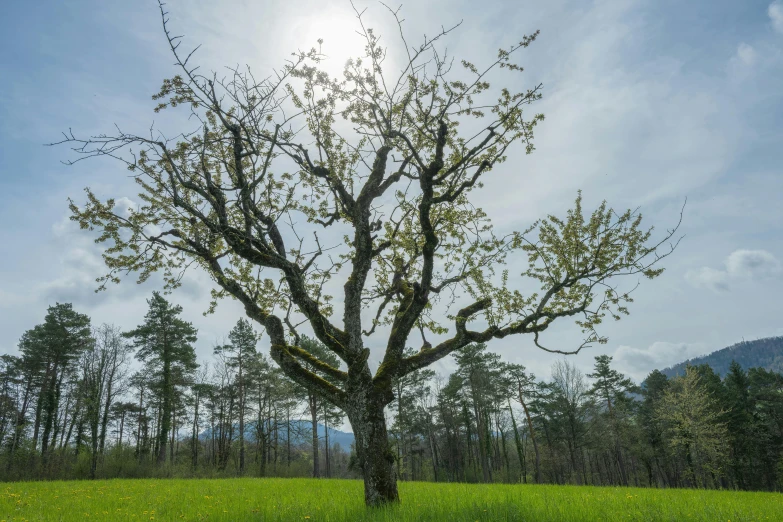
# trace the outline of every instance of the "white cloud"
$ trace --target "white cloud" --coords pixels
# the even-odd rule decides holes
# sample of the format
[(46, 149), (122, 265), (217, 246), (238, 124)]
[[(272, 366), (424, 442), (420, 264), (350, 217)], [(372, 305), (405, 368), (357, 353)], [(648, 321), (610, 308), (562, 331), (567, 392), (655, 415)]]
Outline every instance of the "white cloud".
[(781, 273), (781, 263), (777, 260), (773, 254), (764, 250), (738, 250), (729, 255), (726, 261), (727, 272), (734, 277), (757, 278), (764, 278), (773, 277)]
[(757, 64), (759, 56), (756, 50), (752, 45), (742, 42), (738, 46), (735, 54), (729, 59), (727, 67), (727, 71), (729, 79), (735, 82), (741, 82), (750, 78)]
[(138, 206), (134, 201), (127, 197), (123, 196), (115, 201), (114, 210), (118, 212), (121, 216), (126, 218), (130, 216), (131, 211), (137, 210)]
[(685, 276), (687, 281), (696, 287), (702, 287), (711, 289), (717, 291), (726, 291), (729, 289), (728, 282), (728, 276), (727, 272), (707, 267), (703, 267), (697, 270), (688, 271)]
[[(567, 25), (569, 41), (579, 41), (578, 46), (552, 50), (546, 26), (542, 28), (543, 43), (530, 52), (551, 58), (554, 65), (549, 68), (533, 63), (527, 68), (544, 80), (544, 97), (534, 110), (545, 113), (546, 121), (536, 129), (536, 153), (524, 158), (510, 154), (511, 161), (485, 179), (485, 189), (477, 194), (477, 205), (493, 209), (492, 218), (497, 223), (514, 219), (526, 224), (547, 212), (558, 212), (570, 205), (577, 189), (584, 188), (586, 200), (599, 195), (617, 206), (651, 205), (665, 199), (682, 197), (711, 182), (726, 170), (734, 158), (744, 130), (738, 122), (737, 104), (724, 96), (721, 82), (707, 82), (678, 56), (636, 52), (646, 46), (643, 16), (635, 9), (619, 10), (617, 2), (597, 2), (594, 8), (579, 14), (580, 20)], [(511, 182), (517, 190), (508, 191)]]
[(696, 270), (689, 270), (685, 276), (686, 280), (694, 286), (706, 288), (716, 291), (729, 291), (729, 281), (734, 280), (767, 279), (778, 276), (781, 272), (781, 263), (773, 254), (764, 250), (751, 250), (741, 249), (733, 252), (724, 260), (725, 270), (719, 270), (709, 267), (702, 267)]
[[(95, 244), (94, 239), (95, 235), (84, 231), (66, 215), (55, 222), (51, 228), (56, 255), (50, 260), (47, 272), (47, 278), (34, 285), (34, 293), (39, 300), (48, 305), (57, 302), (70, 302), (89, 309), (106, 306), (108, 302), (126, 302), (131, 299), (142, 300), (154, 289), (161, 289), (163, 285), (162, 274), (154, 274), (148, 282), (142, 285), (135, 284), (137, 274), (119, 274), (123, 280), (120, 285), (109, 284), (106, 292), (95, 292), (99, 285), (95, 278), (106, 274), (108, 270), (102, 257), (106, 244)], [(185, 276), (178, 296), (192, 300), (203, 300), (207, 293), (211, 284), (208, 278), (199, 278), (190, 270)], [(138, 204), (129, 198), (121, 197), (115, 200), (114, 211), (123, 216), (129, 216), (131, 210), (138, 209)], [(151, 226), (149, 232), (155, 233), (157, 227)]]
[(771, 21), (773, 28), (779, 33), (783, 33), (783, 0), (776, 0), (770, 4), (768, 8), (768, 15)]
[(649, 372), (655, 369), (663, 369), (692, 358), (706, 354), (713, 350), (701, 343), (673, 343), (661, 341), (653, 343), (645, 348), (639, 348), (628, 346), (619, 346), (614, 355), (614, 361), (620, 370), (639, 381), (643, 380)]
[(737, 53), (737, 57), (740, 61), (746, 65), (751, 66), (756, 62), (757, 55), (755, 50), (752, 46), (747, 44), (743, 42), (738, 46)]
[(51, 225), (51, 231), (55, 238), (61, 238), (73, 233), (78, 230), (78, 227), (70, 220), (68, 216), (64, 216), (60, 219)]

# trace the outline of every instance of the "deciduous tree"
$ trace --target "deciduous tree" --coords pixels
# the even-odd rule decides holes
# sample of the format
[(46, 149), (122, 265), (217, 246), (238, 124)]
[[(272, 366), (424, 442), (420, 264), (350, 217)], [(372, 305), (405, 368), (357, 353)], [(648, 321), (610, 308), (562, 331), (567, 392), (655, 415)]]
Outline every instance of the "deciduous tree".
[[(142, 281), (160, 270), (170, 288), (179, 286), (184, 269), (198, 265), (216, 282), (215, 300), (231, 295), (271, 338), (271, 355), (288, 377), (345, 410), (353, 429), (368, 505), (378, 505), (399, 500), (383, 407), (392, 402), (394, 381), (471, 344), (527, 333), (542, 350), (540, 337), (555, 321), (572, 317), (585, 334), (582, 346), (607, 341), (596, 329), (607, 315), (617, 318), (628, 312), (629, 292), (612, 284), (615, 276), (636, 274), (652, 279), (664, 270), (655, 265), (672, 250), (664, 248), (674, 231), (655, 242), (636, 211), (615, 212), (605, 203), (585, 216), (580, 195), (564, 219), (549, 215), (520, 232), (495, 233), (486, 213), (470, 200), (487, 175), (515, 176), (520, 170), (519, 158), (499, 169), (516, 149), (533, 152), (533, 132), (544, 116), (527, 109), (541, 97), (541, 87), (492, 89), (488, 79), (508, 72), (507, 85), (518, 86), (522, 69), (514, 60), (539, 34), (524, 36), (481, 67), (463, 60), (453, 62), (439, 46), (452, 30), (445, 29), (414, 47), (406, 43), (400, 22), (402, 68), (386, 67), (386, 50), (359, 13), (358, 25), (365, 42), (363, 57), (348, 61), (340, 79), (321, 71), (319, 50), (297, 53), (277, 73), (258, 79), (249, 71), (232, 70), (226, 78), (200, 72), (172, 35), (162, 6), (165, 33), (181, 72), (162, 83), (157, 110), (182, 106), (198, 124), (169, 139), (157, 132), (141, 135), (123, 132), (83, 139), (69, 132), (64, 139), (80, 157), (107, 156), (123, 161), (140, 186), (140, 204), (127, 214), (89, 189), (85, 204), (71, 203), (72, 218), (84, 229), (97, 229), (99, 242), (106, 244), (107, 282), (117, 282), (124, 273), (137, 271)], [(312, 355), (296, 343), (305, 327), (346, 365), (345, 371)], [(513, 289), (505, 263), (513, 259), (523, 275), (539, 284), (540, 290), (527, 295)], [(422, 347), (412, 356), (403, 355), (414, 329), (422, 333)], [(361, 312), (371, 306), (374, 318), (368, 321)], [(372, 360), (370, 345), (383, 348)]]
[(688, 366), (684, 376), (675, 378), (668, 389), (664, 392), (657, 410), (657, 417), (665, 423), (670, 447), (677, 452), (681, 452), (687, 464), (687, 472), (692, 485), (702, 486), (712, 481), (715, 474), (720, 470), (727, 453), (728, 437), (725, 423), (721, 421), (725, 412), (719, 408), (718, 400), (710, 392), (696, 368)]

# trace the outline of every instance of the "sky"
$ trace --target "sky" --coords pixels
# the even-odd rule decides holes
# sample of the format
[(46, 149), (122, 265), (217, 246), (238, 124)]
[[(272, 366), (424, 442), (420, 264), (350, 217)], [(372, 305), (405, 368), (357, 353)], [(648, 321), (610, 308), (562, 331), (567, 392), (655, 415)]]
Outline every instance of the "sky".
[[(461, 25), (447, 42), (450, 54), (479, 63), (538, 29), (541, 37), (521, 56), (525, 86), (543, 84), (543, 98), (535, 108), (547, 116), (537, 130), (534, 154), (513, 153), (505, 164), (493, 172), (475, 198), (500, 230), (521, 230), (548, 213), (563, 215), (581, 188), (588, 209), (606, 199), (616, 210), (639, 206), (646, 222), (661, 232), (674, 225), (687, 198), (681, 231), (685, 236), (675, 253), (665, 261), (666, 273), (654, 281), (642, 281), (629, 316), (600, 330), (610, 341), (580, 353), (571, 360), (588, 373), (597, 354), (613, 355), (617, 367), (638, 381), (651, 371), (746, 340), (783, 334), (783, 78), (783, 1), (761, 0), (644, 0), (451, 1), (403, 3), (404, 28), (411, 42), (461, 21)], [(95, 279), (104, 272), (98, 245), (68, 219), (68, 197), (82, 203), (87, 185), (101, 195), (132, 203), (137, 192), (120, 164), (96, 159), (67, 167), (61, 161), (74, 158), (66, 146), (47, 147), (70, 128), (84, 135), (111, 131), (115, 124), (127, 131), (142, 134), (152, 125), (173, 129), (183, 122), (152, 112), (154, 95), (163, 79), (176, 73), (155, 2), (46, 1), (32, 2), (6, 1), (0, 29), (0, 191), (0, 353), (15, 353), (21, 333), (42, 321), (48, 305), (66, 301), (93, 319), (131, 329), (141, 322), (157, 278), (138, 286), (131, 278), (97, 295)], [(184, 46), (202, 45), (195, 57), (206, 71), (244, 63), (262, 76), (281, 66), (292, 50), (309, 48), (320, 38), (334, 72), (361, 46), (349, 1), (170, 1), (172, 32), (185, 35)], [(210, 282), (206, 275), (192, 272), (170, 298), (184, 307), (184, 316), (199, 328), (198, 356), (205, 359), (243, 314), (236, 302), (223, 302), (214, 315), (202, 316), (208, 305)], [(530, 339), (516, 336), (490, 345), (508, 361), (522, 364), (545, 378), (556, 357), (537, 350)], [(379, 2), (355, 1), (392, 48), (396, 43), (390, 17)], [(553, 329), (544, 340), (552, 348), (571, 349), (581, 341), (579, 330), (568, 324)], [(443, 374), (454, 367), (446, 358), (435, 366)]]

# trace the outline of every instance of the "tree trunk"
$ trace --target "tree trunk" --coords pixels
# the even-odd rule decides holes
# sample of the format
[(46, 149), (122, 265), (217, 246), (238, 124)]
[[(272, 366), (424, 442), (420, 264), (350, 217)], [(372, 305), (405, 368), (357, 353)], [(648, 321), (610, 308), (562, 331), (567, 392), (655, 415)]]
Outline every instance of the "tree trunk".
[(325, 466), (326, 478), (331, 478), (330, 459), (329, 434), (328, 412), (328, 408), (324, 408), (324, 415), (325, 437), (325, 445), (324, 449), (325, 455)]
[(399, 498), (394, 468), (395, 457), (389, 443), (383, 402), (375, 398), (357, 393), (346, 412), (354, 432), (356, 452), (364, 482), (365, 502), (367, 506), (381, 506), (386, 504), (399, 502)]
[(286, 466), (290, 469), (292, 455), (291, 452), (291, 426), (290, 411), (290, 407), (286, 407), (286, 445), (287, 457)]
[[(96, 477), (98, 460), (99, 444), (99, 419), (93, 414), (90, 423), (91, 447), (90, 479), (95, 479)], [(95, 407), (95, 405), (91, 405), (91, 409)], [(90, 412), (94, 414), (98, 412), (92, 411)]]
[(175, 462), (175, 444), (176, 436), (175, 438), (176, 429), (176, 425), (175, 418), (172, 418), (172, 425), (170, 435), (170, 461), (173, 465)]
[(519, 461), (520, 462), (522, 482), (526, 484), (527, 482), (527, 472), (526, 461), (524, 453), (524, 447), (522, 443), (517, 424), (511, 406), (510, 400), (508, 400), (509, 413), (510, 413), (514, 435), (515, 444)]
[(265, 420), (261, 417), (265, 414), (266, 408), (266, 394), (262, 395), (260, 386), (259, 388), (258, 401), (258, 412), (256, 428), (257, 432), (257, 444), (259, 448), (258, 452), (260, 452), (260, 475), (261, 477), (265, 476), (267, 457), (267, 451), (266, 435), (264, 426)]
[(198, 390), (196, 391), (195, 396), (192, 440), (191, 457), (192, 466), (194, 470), (197, 468), (198, 462), (199, 437), (198, 434), (199, 428), (198, 424), (199, 406), (200, 399)]
[(164, 353), (163, 375), (163, 400), (161, 420), (159, 428), (157, 455), (157, 464), (160, 465), (164, 464), (166, 460), (166, 449), (171, 420), (172, 404), (173, 395), (171, 371), (171, 362), (167, 352)]
[(77, 434), (75, 444), (75, 457), (78, 457), (80, 453), (83, 444), (85, 432), (85, 422), (84, 415), (80, 415), (79, 420), (77, 426)]
[(427, 422), (428, 436), (430, 445), (430, 449), (432, 456), (433, 475), (435, 483), (438, 482), (438, 459), (437, 444), (432, 429), (432, 420), (431, 416), (427, 416)]
[(466, 427), (467, 456), (467, 467), (471, 467), (474, 463), (472, 447), (472, 443), (471, 424), (469, 415), (467, 407), (467, 404), (463, 401), (462, 406), (463, 415)]
[(53, 372), (53, 376), (50, 381), (44, 398), (44, 406), (43, 413), (44, 417), (42, 438), (41, 443), (41, 453), (44, 464), (46, 463), (51, 434), (54, 427), (54, 422), (58, 407), (58, 394), (56, 390), (57, 386), (57, 366), (55, 365)]
[(277, 471), (278, 458), (279, 444), (279, 413), (276, 406), (273, 409), (273, 423), (274, 441), (272, 459), (273, 468), (273, 472), (276, 473)]
[(137, 422), (137, 444), (136, 451), (139, 462), (141, 462), (142, 456), (142, 441), (141, 437), (142, 433), (142, 417), (144, 412), (143, 407), (144, 386), (140, 387), (139, 400), (139, 412)]
[[(68, 395), (65, 406), (65, 410), (63, 418), (63, 428), (60, 433), (59, 450), (63, 451), (65, 447), (65, 428), (68, 424), (69, 419), (69, 415), (73, 416), (71, 412), (71, 394)], [(77, 397), (76, 405), (73, 409), (73, 413), (79, 413), (79, 401)], [(53, 442), (52, 448), (55, 449), (55, 443)]]
[[(495, 422), (497, 430), (499, 436), (495, 438), (500, 447), (502, 455), (506, 468), (506, 474), (507, 478), (510, 468), (510, 464), (507, 451), (507, 447), (505, 433), (502, 429), (500, 423), (500, 417), (498, 409), (495, 416)], [(498, 466), (499, 469), (502, 466)]]
[(475, 419), (476, 417), (476, 428), (478, 436), (478, 441), (479, 447), (478, 456), (481, 467), (483, 481), (486, 483), (492, 482), (488, 451), (490, 447), (488, 422), (486, 418), (486, 412), (479, 406), (478, 395), (471, 373), (469, 380)]
[(227, 420), (228, 424), (226, 446), (225, 444), (224, 462), (221, 469), (226, 469), (231, 452), (231, 448), (233, 443), (234, 427), (233, 417), (234, 407), (234, 399), (232, 394), (229, 400), (229, 404)]
[(319, 440), (317, 430), (318, 423), (317, 414), (317, 397), (314, 392), (310, 392), (309, 397), (309, 405), (311, 414), (312, 430), (313, 458), (313, 478), (320, 478), (319, 444)]
[(526, 418), (530, 437), (533, 444), (535, 458), (534, 462), (535, 466), (535, 474), (534, 479), (537, 484), (541, 483), (540, 470), (540, 457), (539, 450), (532, 422), (532, 419), (527, 406), (523, 398), (521, 386), (519, 392), (519, 400), (523, 408)]
[(19, 445), (23, 433), (27, 418), (26, 415), (32, 394), (32, 389), (33, 381), (31, 377), (27, 382), (24, 395), (22, 402), (22, 406), (17, 413), (14, 432), (9, 452), (9, 456), (7, 464), (7, 471), (11, 471), (10, 470), (14, 461), (15, 453)]
[(122, 444), (124, 424), (124, 420), (126, 412), (124, 408), (123, 409), (121, 413), (121, 414), (118, 439), (117, 447), (120, 454), (121, 456)]
[(618, 434), (617, 422), (614, 410), (612, 406), (611, 399), (607, 396), (607, 404), (611, 427), (612, 435), (614, 442), (616, 457), (619, 468), (622, 484), (627, 487), (628, 485), (628, 477), (624, 460), (623, 458), (621, 445)]
[(406, 480), (403, 471), (404, 457), (403, 438), (402, 396), (401, 381), (399, 378), (395, 384), (397, 393), (396, 395), (397, 399), (397, 424), (399, 433), (397, 433), (395, 437), (396, 441), (396, 469), (397, 477), (401, 480)]
[(238, 438), (239, 446), (239, 474), (244, 476), (245, 466), (245, 427), (244, 423), (245, 409), (245, 401), (243, 383), (242, 384), (241, 364), (240, 366), (240, 386), (239, 409), (239, 440)]
[(32, 441), (32, 453), (36, 451), (40, 433), (40, 428), (42, 424), (43, 406), (46, 390), (45, 383), (41, 389), (37, 398)]
[(113, 382), (112, 383), (113, 375), (111, 375), (107, 383), (107, 388), (106, 397), (101, 420), (100, 435), (99, 452), (102, 456), (105, 451), (105, 443), (111, 403), (113, 396), (112, 392)]
[(64, 429), (64, 436), (61, 440), (60, 445), (61, 452), (65, 450), (69, 443), (77, 420), (77, 415), (81, 408), (81, 393), (77, 397), (76, 402), (70, 424), (66, 433)]

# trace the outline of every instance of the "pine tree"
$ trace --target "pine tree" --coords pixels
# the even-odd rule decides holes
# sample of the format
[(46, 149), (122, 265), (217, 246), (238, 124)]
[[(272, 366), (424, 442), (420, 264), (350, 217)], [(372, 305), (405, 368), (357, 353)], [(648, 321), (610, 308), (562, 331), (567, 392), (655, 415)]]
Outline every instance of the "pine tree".
[(245, 468), (245, 423), (247, 384), (247, 368), (255, 354), (259, 336), (254, 330), (248, 320), (241, 317), (229, 334), (230, 344), (216, 347), (214, 352), (226, 355), (228, 364), (237, 371), (236, 383), (238, 391), (239, 443), (239, 471), (240, 475), (244, 474)]
[(749, 479), (749, 473), (753, 466), (752, 454), (755, 443), (753, 433), (754, 429), (753, 406), (750, 395), (750, 381), (747, 374), (736, 361), (732, 361), (724, 380), (729, 406), (727, 427), (730, 436), (731, 454), (731, 466), (733, 477), (738, 486), (744, 489)]
[(657, 416), (657, 412), (661, 400), (670, 383), (666, 375), (658, 370), (653, 370), (642, 383), (641, 392), (643, 398), (638, 410), (640, 424), (645, 438), (644, 445), (646, 451), (642, 454), (647, 470), (649, 484), (653, 485), (657, 479), (664, 485), (668, 486), (673, 485), (667, 466), (664, 443), (664, 424)]
[(161, 418), (158, 429), (157, 442), (157, 462), (162, 465), (165, 461), (168, 436), (171, 429), (176, 396), (176, 387), (185, 384), (197, 367), (195, 352), (192, 344), (197, 340), (197, 330), (189, 323), (179, 318), (183, 308), (178, 305), (172, 305), (161, 296), (158, 292), (154, 292), (152, 298), (148, 300), (149, 310), (145, 316), (145, 322), (135, 329), (124, 334), (133, 341), (133, 345), (138, 349), (136, 357), (151, 366), (158, 381), (162, 405)]
[[(534, 479), (536, 483), (541, 483), (541, 474), (540, 469), (541, 463), (539, 445), (533, 423), (529, 405), (530, 401), (530, 396), (535, 393), (536, 385), (535, 376), (531, 373), (527, 373), (525, 367), (521, 365), (507, 364), (504, 373), (508, 376), (511, 396), (520, 403), (524, 412), (529, 435), (534, 449)], [(526, 482), (526, 477), (523, 471), (523, 481)], [(522, 453), (518, 443), (518, 453)], [(523, 470), (525, 469), (525, 463), (522, 462)]]
[(89, 317), (74, 311), (72, 305), (58, 303), (48, 308), (44, 323), (35, 327), (26, 333), (20, 345), (22, 356), (37, 375), (36, 379), (39, 390), (33, 439), (33, 450), (36, 446), (39, 433), (41, 433), (41, 454), (45, 464), (57, 438), (59, 426), (55, 422), (60, 405), (63, 386), (67, 377), (73, 370), (74, 364), (84, 350), (93, 344)]
[(611, 367), (612, 357), (605, 355), (595, 356), (594, 372), (586, 376), (595, 380), (590, 390), (591, 394), (600, 399), (606, 404), (610, 431), (615, 452), (615, 456), (623, 485), (628, 485), (628, 474), (625, 463), (624, 453), (621, 441), (620, 425), (625, 421), (631, 402), (628, 394), (638, 392), (638, 388), (632, 381)]
[(493, 408), (497, 407), (491, 399), (494, 392), (493, 387), (502, 386), (500, 377), (503, 367), (498, 354), (487, 351), (487, 344), (477, 343), (468, 345), (456, 352), (454, 356), (458, 366), (455, 375), (460, 378), (469, 392), (469, 398), (475, 419), (478, 443), (478, 456), (481, 467), (483, 480), (490, 483), (492, 479), (490, 429), (490, 419)]

